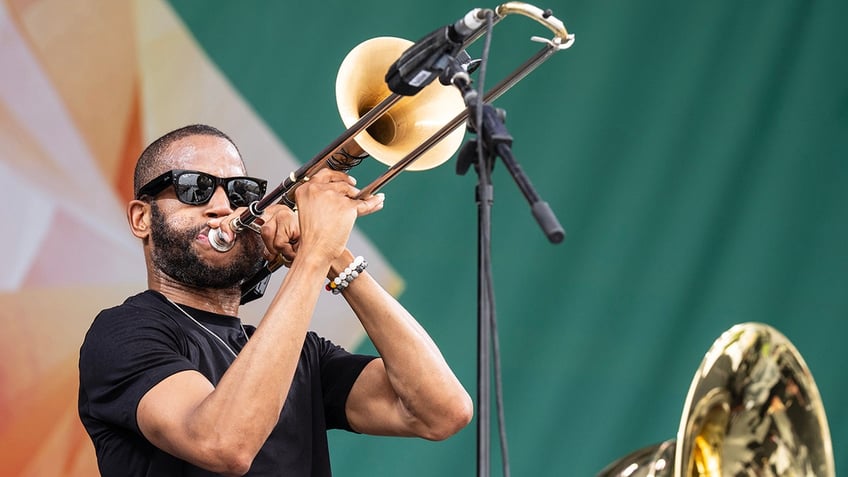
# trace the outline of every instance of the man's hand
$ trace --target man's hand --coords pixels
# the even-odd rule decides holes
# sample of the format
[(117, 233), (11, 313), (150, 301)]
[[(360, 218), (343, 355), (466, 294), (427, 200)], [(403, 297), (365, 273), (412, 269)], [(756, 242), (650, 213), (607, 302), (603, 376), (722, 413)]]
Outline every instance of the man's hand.
[(300, 236), (298, 251), (302, 252), (306, 248), (330, 261), (338, 257), (344, 250), (356, 219), (380, 210), (383, 206), (384, 197), (381, 193), (360, 200), (355, 198), (360, 191), (355, 186), (356, 182), (354, 178), (342, 172), (324, 169), (296, 189), (295, 194), (298, 211)]
[[(261, 227), (261, 235), (266, 248), (265, 258), (272, 262), (282, 254), (284, 264), (289, 265), (293, 261), (305, 237), (309, 247), (314, 247), (328, 261), (339, 256), (344, 249), (356, 218), (379, 211), (383, 206), (384, 194), (377, 194), (361, 199), (355, 199), (360, 190), (355, 187), (356, 179), (342, 172), (324, 169), (297, 187), (295, 194), (298, 213), (281, 204), (269, 205), (253, 223)], [(236, 239), (232, 227), (232, 221), (243, 213), (246, 208), (240, 208), (224, 217), (210, 219), (207, 223), (211, 228), (219, 228), (226, 242)]]
[(286, 266), (290, 265), (297, 252), (300, 233), (298, 214), (287, 206), (279, 204), (274, 204), (265, 209), (261, 219), (263, 222), (261, 235), (266, 247), (266, 260), (273, 261), (281, 255)]

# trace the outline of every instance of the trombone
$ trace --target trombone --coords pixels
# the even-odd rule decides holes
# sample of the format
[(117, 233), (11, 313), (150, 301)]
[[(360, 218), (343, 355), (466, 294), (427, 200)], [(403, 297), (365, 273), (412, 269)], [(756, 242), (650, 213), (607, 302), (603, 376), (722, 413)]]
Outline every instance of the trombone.
[[(471, 61), (461, 62), (465, 48), (508, 15), (517, 14), (535, 20), (553, 33), (553, 38), (531, 37), (532, 41), (542, 43), (542, 48), (481, 96), (484, 103), (494, 101), (554, 54), (571, 46), (575, 38), (551, 12), (523, 2), (507, 2), (492, 9), (474, 9), (454, 25), (438, 29), (417, 43), (398, 38), (380, 37), (365, 41), (349, 52), (340, 66), (336, 82), (336, 98), (340, 116), (347, 129), (310, 160), (293, 172), (262, 199), (249, 205), (248, 209), (229, 223), (236, 235), (247, 228), (259, 233), (260, 228), (254, 222), (269, 205), (280, 203), (296, 209), (294, 190), (325, 167), (347, 172), (369, 156), (389, 166), (388, 170), (360, 191), (359, 198), (375, 193), (404, 170), (426, 170), (442, 164), (457, 151), (462, 141), (469, 112), (456, 81), (468, 82)], [(441, 41), (445, 48), (437, 53), (439, 66), (415, 72), (410, 81), (416, 87), (410, 90), (408, 84), (397, 87), (397, 75), (408, 74), (401, 62), (407, 57), (416, 62), (423, 44), (431, 40)], [(263, 265), (261, 270), (242, 285), (242, 304), (262, 296), (270, 275), (284, 264), (282, 256)], [(220, 229), (213, 229), (208, 233), (210, 244), (218, 251), (224, 252), (234, 247), (235, 237), (228, 242)], [(443, 73), (449, 59), (461, 66), (451, 79), (432, 81)], [(456, 38), (456, 30), (463, 30), (461, 39)]]

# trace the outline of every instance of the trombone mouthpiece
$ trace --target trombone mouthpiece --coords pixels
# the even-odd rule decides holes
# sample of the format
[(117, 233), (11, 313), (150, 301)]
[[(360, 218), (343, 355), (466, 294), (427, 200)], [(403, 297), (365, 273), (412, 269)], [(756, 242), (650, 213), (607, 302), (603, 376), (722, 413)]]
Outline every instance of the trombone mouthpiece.
[(220, 252), (225, 252), (230, 250), (235, 244), (235, 240), (227, 241), (225, 236), (219, 227), (218, 229), (210, 229), (207, 236), (210, 244), (212, 248)]

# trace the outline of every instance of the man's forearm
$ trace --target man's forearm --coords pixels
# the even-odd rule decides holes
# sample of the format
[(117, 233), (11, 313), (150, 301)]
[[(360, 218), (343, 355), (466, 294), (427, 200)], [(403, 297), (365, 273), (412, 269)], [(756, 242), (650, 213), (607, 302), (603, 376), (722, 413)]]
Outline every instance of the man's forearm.
[(407, 310), (379, 285), (370, 274), (364, 273), (350, 284), (344, 295), (351, 307), (359, 318), (367, 333), (383, 360), (388, 379), (398, 398), (409, 413), (430, 429), (435, 429), (435, 436), (454, 432), (470, 420), (472, 403), (470, 397), (445, 360), (441, 352), (428, 334)]
[(322, 280), (324, 266), (311, 269), (301, 260), (299, 264), (292, 267), (257, 330), (213, 391), (194, 411), (188, 420), (189, 443), (211, 451), (207, 457), (201, 457), (199, 462), (189, 456), (183, 456), (203, 466), (206, 459), (220, 459), (239, 463), (228, 467), (248, 467), (276, 424), (290, 387), (317, 298), (319, 285)]

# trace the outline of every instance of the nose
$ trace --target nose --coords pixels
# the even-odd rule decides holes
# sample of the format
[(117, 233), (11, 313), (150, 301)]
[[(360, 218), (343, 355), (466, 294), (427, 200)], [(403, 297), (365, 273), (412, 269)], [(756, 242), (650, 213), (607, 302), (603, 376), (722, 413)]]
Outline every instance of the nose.
[(206, 206), (205, 212), (207, 216), (214, 217), (220, 217), (228, 215), (233, 212), (229, 199), (226, 192), (222, 186), (218, 186), (215, 190), (212, 196)]

